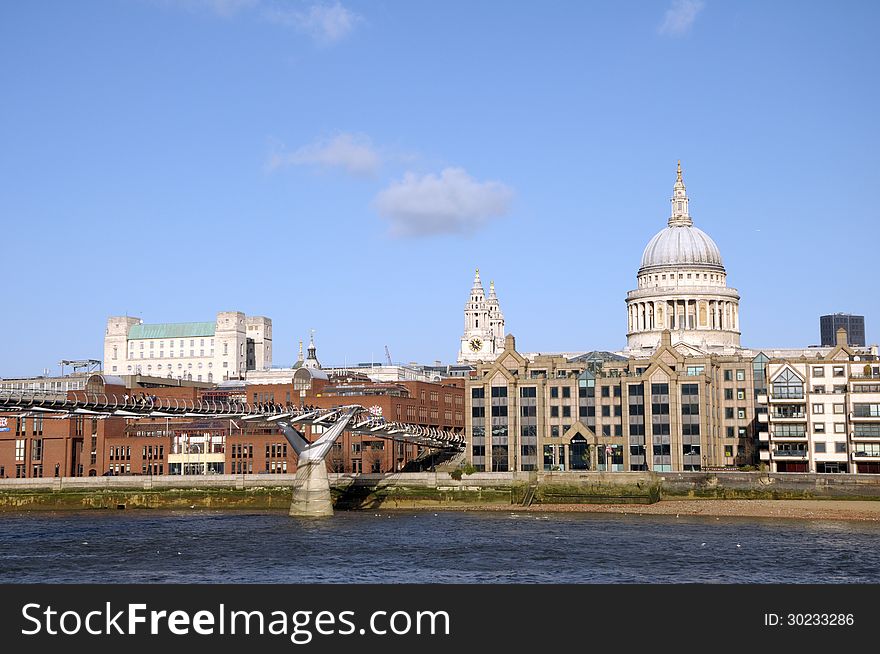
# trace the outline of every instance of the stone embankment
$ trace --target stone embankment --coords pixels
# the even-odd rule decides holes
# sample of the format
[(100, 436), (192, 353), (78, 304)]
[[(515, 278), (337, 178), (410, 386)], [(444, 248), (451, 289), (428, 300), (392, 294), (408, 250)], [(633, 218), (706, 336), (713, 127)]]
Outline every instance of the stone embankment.
[[(569, 472), (513, 473), (477, 473), (454, 478), (448, 473), (330, 474), (336, 509), (496, 509), (720, 516), (845, 518), (856, 512), (864, 520), (880, 518), (880, 480), (880, 476), (866, 475), (736, 472), (672, 473), (629, 472), (625, 473)], [(146, 508), (159, 509), (205, 508), (221, 510), (286, 510), (289, 506), (294, 475), (214, 475), (202, 477), (146, 476), (82, 478), (14, 479), (0, 480), (0, 511)]]

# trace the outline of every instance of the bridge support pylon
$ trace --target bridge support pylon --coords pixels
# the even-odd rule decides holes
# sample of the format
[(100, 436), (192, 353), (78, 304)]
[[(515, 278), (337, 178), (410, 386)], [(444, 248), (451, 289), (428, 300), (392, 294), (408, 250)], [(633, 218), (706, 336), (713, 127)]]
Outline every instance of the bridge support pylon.
[(332, 516), (334, 512), (332, 504), (328, 475), (325, 460), (307, 462), (303, 465), (298, 465), (294, 483), (289, 515), (295, 517), (319, 517)]
[(340, 410), (326, 432), (314, 442), (310, 443), (293, 426), (293, 421), (278, 421), (279, 426), (290, 444), (298, 456), (297, 469), (294, 481), (289, 515), (295, 517), (324, 517), (334, 515), (325, 458), (332, 446), (358, 411), (360, 407), (348, 407)]

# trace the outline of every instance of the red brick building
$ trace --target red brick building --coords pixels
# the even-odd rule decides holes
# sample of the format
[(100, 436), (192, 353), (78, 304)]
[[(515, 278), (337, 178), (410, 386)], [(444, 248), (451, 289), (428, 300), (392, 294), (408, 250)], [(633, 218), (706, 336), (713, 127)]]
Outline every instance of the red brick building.
[[(297, 458), (276, 426), (232, 419), (148, 418), (129, 419), (118, 417), (4, 413), (0, 419), (0, 457), (0, 477), (99, 476), (105, 474), (274, 474), (295, 472)], [(350, 404), (363, 405), (389, 420), (455, 431), (464, 431), (464, 380), (448, 380), (442, 383), (406, 381), (379, 384), (359, 375), (331, 379), (318, 371), (299, 375), (290, 383), (254, 385), (227, 383), (218, 385), (181, 382), (151, 378), (128, 378), (94, 375), (86, 389), (90, 393), (168, 398), (192, 401), (205, 397), (237, 399), (251, 402), (327, 408)], [(328, 468), (340, 472), (397, 472), (424, 453), (417, 445), (344, 433), (328, 457)], [(305, 426), (306, 438), (315, 438), (322, 429)]]

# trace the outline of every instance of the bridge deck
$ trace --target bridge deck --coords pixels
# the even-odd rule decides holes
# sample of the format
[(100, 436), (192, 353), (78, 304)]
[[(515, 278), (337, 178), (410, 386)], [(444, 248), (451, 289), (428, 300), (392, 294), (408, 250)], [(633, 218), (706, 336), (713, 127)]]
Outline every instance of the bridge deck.
[(359, 405), (345, 405), (329, 409), (273, 404), (252, 404), (239, 402), (127, 396), (120, 397), (114, 394), (68, 391), (63, 394), (17, 391), (0, 391), (0, 410), (33, 412), (46, 414), (133, 418), (144, 417), (197, 417), (230, 418), (271, 423), (282, 420), (288, 423), (329, 426), (335, 423), (345, 409), (356, 409), (347, 430), (353, 433), (412, 443), (440, 450), (462, 450), (465, 443), (464, 434), (407, 423), (389, 421), (374, 415), (366, 408)]

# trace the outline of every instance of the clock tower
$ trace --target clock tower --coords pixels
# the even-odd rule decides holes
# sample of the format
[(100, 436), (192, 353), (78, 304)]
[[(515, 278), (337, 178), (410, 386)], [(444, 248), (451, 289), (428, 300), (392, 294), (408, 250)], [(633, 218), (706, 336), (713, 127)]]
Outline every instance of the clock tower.
[(490, 285), (490, 293), (488, 299), (485, 294), (477, 268), (470, 295), (464, 309), (465, 325), (457, 361), (461, 363), (471, 363), (494, 360), (504, 348), (504, 319), (494, 287), (494, 281)]

